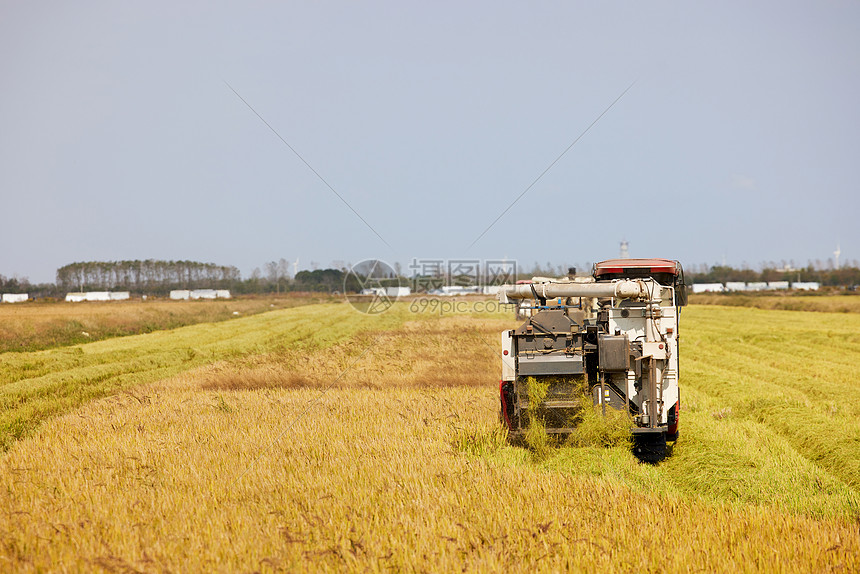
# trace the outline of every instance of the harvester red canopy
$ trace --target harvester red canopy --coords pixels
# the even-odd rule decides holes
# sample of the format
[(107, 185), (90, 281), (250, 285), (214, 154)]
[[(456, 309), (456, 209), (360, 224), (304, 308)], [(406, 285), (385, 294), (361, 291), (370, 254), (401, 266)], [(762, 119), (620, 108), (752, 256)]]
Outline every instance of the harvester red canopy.
[(644, 271), (654, 273), (667, 273), (676, 276), (679, 274), (680, 267), (676, 261), (665, 259), (612, 259), (603, 261), (596, 264), (594, 274), (596, 278), (604, 275), (628, 273), (633, 270), (641, 272)]

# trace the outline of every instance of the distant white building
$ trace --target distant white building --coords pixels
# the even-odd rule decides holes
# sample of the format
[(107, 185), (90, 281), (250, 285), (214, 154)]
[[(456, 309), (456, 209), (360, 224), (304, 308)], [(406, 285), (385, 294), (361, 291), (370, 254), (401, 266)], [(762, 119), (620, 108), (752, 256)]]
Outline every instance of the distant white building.
[(122, 300), (126, 300), (130, 298), (130, 292), (75, 292), (66, 294), (65, 302), (101, 301)]
[(2, 294), (2, 303), (14, 303), (25, 302), (29, 300), (28, 294), (25, 293), (21, 294)]
[(231, 298), (231, 294), (229, 290), (201, 289), (196, 289), (194, 290), (172, 290), (170, 293), (170, 299), (177, 300), (184, 300), (193, 299), (195, 300), (202, 299)]
[(751, 282), (747, 284), (747, 291), (763, 291), (768, 289), (768, 286), (766, 282)]
[(791, 284), (791, 288), (797, 290), (815, 291), (819, 290), (820, 286), (820, 282), (795, 282)]
[(397, 297), (407, 296), (411, 294), (411, 288), (409, 287), (397, 286), (399, 287), (386, 287), (386, 295), (390, 297), (399, 298)]
[(734, 292), (735, 291), (747, 291), (747, 286), (745, 282), (726, 282), (725, 286), (725, 290)]
[(789, 281), (772, 281), (767, 284), (769, 290), (789, 290)]
[(481, 289), (482, 294), (487, 295), (497, 295), (500, 290), (501, 285), (489, 285), (487, 286), (483, 286)]
[(213, 289), (196, 289), (191, 291), (190, 296), (191, 299), (216, 299), (216, 291)]
[(699, 283), (697, 284), (693, 284), (693, 293), (717, 292), (721, 292), (725, 289), (721, 283)]
[(386, 296), (386, 290), (380, 286), (376, 288), (365, 288), (360, 291), (360, 295), (371, 296), (369, 295), (382, 296)]

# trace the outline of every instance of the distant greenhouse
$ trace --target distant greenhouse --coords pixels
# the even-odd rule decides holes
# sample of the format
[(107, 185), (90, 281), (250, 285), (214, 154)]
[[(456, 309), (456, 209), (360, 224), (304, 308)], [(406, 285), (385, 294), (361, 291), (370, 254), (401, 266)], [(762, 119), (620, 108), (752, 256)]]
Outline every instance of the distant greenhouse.
[(721, 283), (696, 283), (698, 284), (693, 284), (692, 289), (693, 293), (717, 292), (721, 292), (725, 289)]
[(16, 294), (6, 293), (8, 294), (3, 294), (1, 299), (3, 303), (14, 303), (25, 302), (29, 300), (29, 297), (27, 293), (20, 293)]
[(170, 299), (177, 300), (187, 300), (191, 299), (195, 300), (202, 299), (218, 299), (220, 298), (227, 299), (231, 298), (231, 294), (229, 290), (223, 289), (197, 289), (193, 290), (174, 290), (170, 291)]
[(718, 283), (699, 283), (691, 285), (693, 293), (717, 292), (740, 292), (763, 291), (776, 291), (793, 289), (798, 290), (814, 291), (820, 289), (820, 283), (816, 282), (797, 282), (791, 283), (788, 281), (773, 281), (769, 282), (726, 282), (725, 285)]
[(97, 301), (107, 301), (130, 300), (130, 292), (126, 291), (120, 292), (93, 291), (91, 292), (75, 292), (67, 293), (65, 300), (67, 302), (81, 302), (88, 301), (92, 302)]

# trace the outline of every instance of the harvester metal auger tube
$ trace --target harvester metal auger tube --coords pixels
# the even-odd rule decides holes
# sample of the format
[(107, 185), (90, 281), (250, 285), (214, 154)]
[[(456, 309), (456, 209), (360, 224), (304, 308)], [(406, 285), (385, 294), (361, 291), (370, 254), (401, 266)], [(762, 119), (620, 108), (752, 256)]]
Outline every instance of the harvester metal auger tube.
[[(635, 455), (644, 461), (656, 462), (665, 457), (667, 441), (677, 440), (680, 405), (679, 394), (678, 332), (680, 309), (686, 302), (686, 288), (680, 262), (663, 259), (618, 259), (597, 263), (590, 278), (578, 277), (502, 286), (499, 292), (500, 303), (532, 299), (533, 313), (519, 328), (502, 332), (501, 420), (507, 427), (512, 441), (522, 440), (530, 423), (530, 417), (540, 416), (548, 434), (565, 436), (575, 432), (584, 396), (605, 414), (608, 407), (630, 413)], [(529, 384), (537, 383), (545, 390), (538, 404), (530, 405)]]

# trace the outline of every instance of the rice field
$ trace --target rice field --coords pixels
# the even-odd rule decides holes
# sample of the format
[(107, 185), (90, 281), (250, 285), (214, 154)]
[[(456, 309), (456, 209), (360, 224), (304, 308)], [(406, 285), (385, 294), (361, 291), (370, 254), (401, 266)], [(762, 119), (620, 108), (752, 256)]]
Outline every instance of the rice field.
[(3, 354), (1, 398), (25, 430), (13, 435), (3, 426), (5, 450), (0, 461), (0, 561), (8, 571), (468, 571), (856, 571), (860, 568), (860, 380), (850, 367), (860, 359), (860, 316), (701, 306), (687, 307), (681, 318), (682, 431), (671, 458), (657, 466), (638, 464), (627, 448), (562, 447), (537, 460), (526, 449), (509, 446), (498, 423), (498, 332), (515, 324), (507, 315), (415, 315), (400, 304), (382, 316), (363, 317), (344, 304), (282, 310), (240, 319), (39, 352)]
[(333, 344), (340, 337), (348, 337), (362, 329), (382, 328), (402, 321), (403, 313), (392, 313), (377, 317), (367, 317), (351, 312), (347, 306), (338, 304), (310, 306), (271, 312), (258, 316), (237, 318), (227, 322), (205, 323), (172, 330), (161, 331), (36, 352), (4, 353), (0, 368), (0, 449), (5, 449), (15, 440), (24, 436), (44, 419), (73, 409), (91, 400), (221, 360), (262, 353), (275, 349), (288, 348), (298, 350)]
[(75, 303), (44, 301), (0, 305), (0, 353), (10, 351), (31, 351), (84, 343), (120, 336), (144, 333), (195, 324), (221, 321), (277, 309), (322, 302), (322, 298), (299, 294), (291, 294), (277, 297), (243, 297), (226, 300), (175, 301), (160, 299)]
[(820, 294), (815, 292), (803, 293), (791, 292), (778, 294), (770, 293), (712, 293), (690, 294), (690, 304), (750, 307), (772, 310), (809, 311), (835, 313), (860, 313), (860, 295), (853, 292), (848, 292), (839, 295), (827, 294)]

